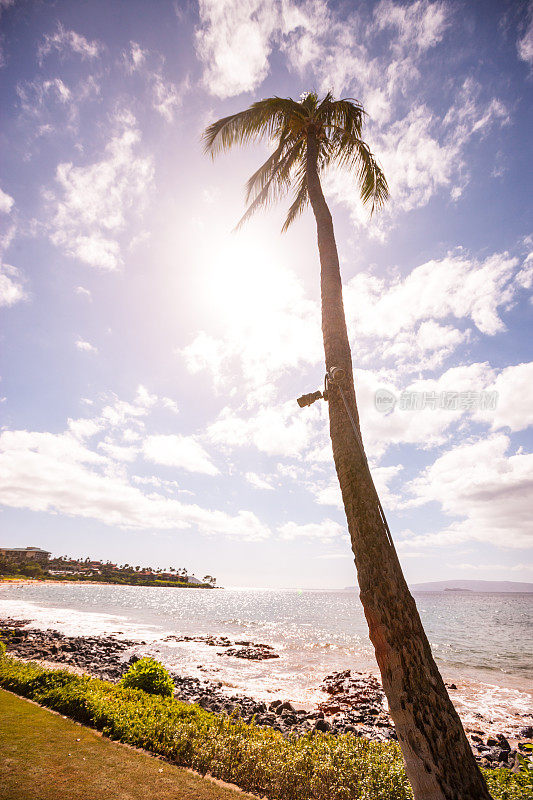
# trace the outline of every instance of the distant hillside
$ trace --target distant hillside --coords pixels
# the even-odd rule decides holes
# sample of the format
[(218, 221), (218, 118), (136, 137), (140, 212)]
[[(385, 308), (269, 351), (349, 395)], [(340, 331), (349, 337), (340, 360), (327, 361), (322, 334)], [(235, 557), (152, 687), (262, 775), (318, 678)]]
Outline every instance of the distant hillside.
[(509, 581), (489, 581), (477, 580), (460, 579), (456, 580), (438, 581), (414, 584), (410, 586), (411, 590), (415, 592), (419, 591), (438, 592), (448, 590), (462, 590), (480, 592), (498, 592), (533, 593), (533, 583)]

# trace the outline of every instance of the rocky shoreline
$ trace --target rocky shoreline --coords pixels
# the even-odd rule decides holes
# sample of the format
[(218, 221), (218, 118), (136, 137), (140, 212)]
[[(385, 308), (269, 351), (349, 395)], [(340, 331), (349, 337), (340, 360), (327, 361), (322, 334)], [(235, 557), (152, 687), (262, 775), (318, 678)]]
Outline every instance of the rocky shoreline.
[[(348, 670), (327, 675), (320, 687), (327, 697), (312, 711), (297, 708), (287, 699), (278, 699), (268, 704), (247, 696), (227, 695), (221, 682), (182, 676), (169, 670), (175, 685), (176, 697), (185, 702), (196, 703), (205, 709), (217, 713), (234, 714), (249, 723), (254, 718), (257, 725), (271, 727), (286, 735), (293, 734), (300, 735), (312, 731), (329, 732), (335, 735), (347, 733), (380, 741), (397, 739), (394, 726), (387, 712), (384, 694), (379, 681), (372, 675)], [(71, 637), (54, 630), (30, 629), (28, 620), (0, 619), (0, 635), (9, 653), (24, 660), (37, 660), (60, 665), (110, 681), (118, 681), (131, 664), (141, 657), (144, 643), (110, 636)], [(519, 739), (509, 739), (502, 733), (489, 735), (480, 728), (465, 728), (476, 758), (482, 766), (515, 768), (517, 752), (522, 750), (525, 743), (533, 739), (533, 727), (524, 726)], [(217, 655), (252, 660), (279, 659), (272, 646), (248, 641), (232, 641), (225, 637), (208, 637), (168, 636), (164, 641), (197, 641), (221, 649)], [(455, 684), (447, 686), (453, 691)]]

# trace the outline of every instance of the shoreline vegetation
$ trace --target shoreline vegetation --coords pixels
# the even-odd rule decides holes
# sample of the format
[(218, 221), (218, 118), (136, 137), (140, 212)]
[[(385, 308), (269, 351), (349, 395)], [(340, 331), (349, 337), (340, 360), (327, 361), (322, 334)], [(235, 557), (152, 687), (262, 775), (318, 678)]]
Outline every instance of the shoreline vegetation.
[(118, 565), (108, 561), (86, 559), (78, 559), (62, 556), (50, 559), (50, 553), (36, 548), (22, 548), (16, 549), (0, 548), (0, 582), (28, 582), (75, 583), (144, 586), (155, 586), (169, 588), (216, 588), (216, 578), (207, 574), (201, 580), (189, 574), (187, 569), (170, 567), (166, 569), (126, 564)]
[(207, 589), (220, 588), (207, 583), (185, 583), (177, 581), (168, 581), (161, 579), (144, 579), (130, 580), (118, 578), (117, 579), (102, 576), (101, 578), (96, 577), (64, 576), (60, 577), (54, 576), (41, 576), (32, 578), (15, 575), (0, 575), (0, 585), (3, 584), (33, 585), (45, 583), (50, 584), (68, 584), (101, 585), (144, 586), (170, 588), (194, 588)]
[[(171, 762), (231, 783), (257, 795), (278, 800), (369, 800), (412, 800), (412, 793), (405, 774), (400, 750), (396, 742), (374, 742), (350, 732), (338, 736), (315, 730), (299, 736), (292, 733), (285, 735), (274, 729), (243, 721), (237, 714), (217, 714), (173, 697), (163, 697), (85, 675), (76, 675), (64, 669), (50, 669), (34, 663), (3, 656), (0, 660), (0, 686), (102, 732), (105, 736), (161, 756)], [(529, 777), (503, 768), (481, 769), (494, 800), (525, 800), (530, 797)]]

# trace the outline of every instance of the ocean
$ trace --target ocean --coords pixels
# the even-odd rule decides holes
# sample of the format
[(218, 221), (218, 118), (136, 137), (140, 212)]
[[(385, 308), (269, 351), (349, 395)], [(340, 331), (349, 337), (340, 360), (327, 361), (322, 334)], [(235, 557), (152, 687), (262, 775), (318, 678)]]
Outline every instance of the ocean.
[[(32, 627), (53, 628), (69, 635), (110, 635), (146, 642), (139, 648), (182, 674), (221, 683), (228, 694), (243, 694), (265, 700), (284, 698), (310, 708), (325, 697), (319, 686), (327, 673), (347, 669), (378, 674), (361, 606), (356, 591), (267, 590), (242, 588), (213, 590), (67, 584), (0, 585), (0, 616), (31, 620)], [(445, 680), (458, 686), (451, 695), (463, 721), (475, 721), (481, 715), (496, 729), (510, 731), (525, 725), (532, 710), (533, 678), (533, 594), (494, 594), (447, 592), (419, 592), (414, 596), (436, 659)], [(163, 641), (168, 635), (218, 636), (272, 645), (280, 658), (256, 662), (221, 655), (224, 650), (201, 642)]]

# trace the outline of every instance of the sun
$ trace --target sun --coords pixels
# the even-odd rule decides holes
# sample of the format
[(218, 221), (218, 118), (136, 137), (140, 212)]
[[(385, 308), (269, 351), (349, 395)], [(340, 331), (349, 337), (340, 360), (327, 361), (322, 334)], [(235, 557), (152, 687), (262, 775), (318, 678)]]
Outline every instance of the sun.
[(205, 295), (209, 305), (225, 324), (232, 327), (245, 328), (249, 326), (259, 326), (274, 316), (282, 309), (286, 308), (288, 298), (295, 297), (295, 279), (275, 247), (259, 246), (252, 234), (240, 233), (236, 235), (228, 235), (213, 250), (206, 270)]

